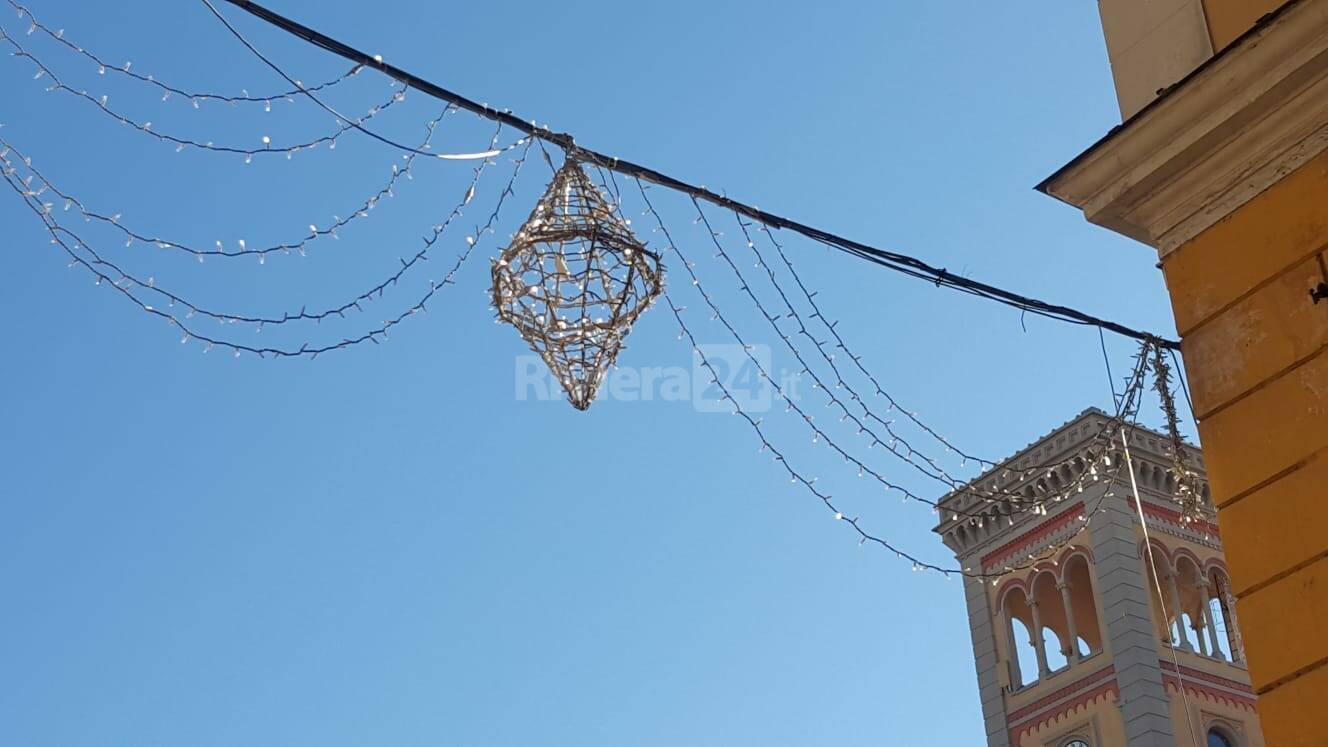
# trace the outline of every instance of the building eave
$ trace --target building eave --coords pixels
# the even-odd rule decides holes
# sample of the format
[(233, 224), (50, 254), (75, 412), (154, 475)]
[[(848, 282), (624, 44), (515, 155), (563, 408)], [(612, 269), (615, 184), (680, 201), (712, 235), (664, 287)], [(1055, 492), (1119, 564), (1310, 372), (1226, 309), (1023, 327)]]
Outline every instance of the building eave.
[(1088, 220), (1158, 249), (1163, 256), (1270, 186), (1284, 174), (1328, 147), (1328, 0), (1292, 0), (1209, 60), (1037, 186), (1039, 191), (1083, 210)]

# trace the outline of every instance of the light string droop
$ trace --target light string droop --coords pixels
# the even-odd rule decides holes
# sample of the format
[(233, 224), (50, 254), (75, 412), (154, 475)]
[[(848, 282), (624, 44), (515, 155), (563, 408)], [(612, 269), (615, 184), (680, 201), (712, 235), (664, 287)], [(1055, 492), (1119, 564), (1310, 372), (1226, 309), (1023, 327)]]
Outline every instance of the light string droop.
[[(389, 339), (391, 330), (407, 318), (426, 311), (428, 302), (443, 288), (453, 283), (453, 277), (485, 235), (493, 233), (502, 207), (514, 191), (514, 185), (532, 142), (527, 140), (526, 147), (515, 162), (510, 179), (497, 198), (495, 206), (487, 221), (465, 240), (465, 247), (441, 281), (430, 280), (428, 289), (417, 302), (395, 316), (384, 320), (378, 327), (357, 336), (322, 345), (304, 343), (299, 348), (256, 346), (211, 336), (186, 323), (200, 312), (220, 321), (246, 321), (257, 325), (282, 323), (297, 315), (275, 318), (244, 317), (203, 311), (196, 306), (189, 306), (190, 311), (182, 316), (175, 315), (175, 305), (189, 303), (156, 288), (152, 281), (141, 281), (120, 270), (117, 265), (103, 258), (75, 234), (52, 220), (53, 205), (41, 201), (16, 174), (16, 168), (6, 160), (4, 167), (4, 180), (44, 225), (53, 242), (69, 256), (71, 266), (79, 266), (91, 273), (97, 285), (108, 284), (145, 313), (165, 320), (182, 334), (181, 343), (197, 340), (205, 343), (204, 352), (209, 352), (215, 347), (231, 350), (237, 357), (246, 352), (261, 357), (310, 357), (368, 342), (380, 343)], [(427, 257), (427, 252), (441, 236), (448, 223), (437, 224), (424, 240), (425, 246), (410, 260), (401, 259), (402, 270), (372, 292), (380, 294), (409, 268)], [(142, 293), (166, 294), (167, 304), (163, 309), (139, 298)], [(85, 258), (78, 249), (87, 253), (90, 258)], [(349, 306), (358, 308), (358, 304), (353, 302)]]
[(363, 70), (363, 66), (356, 64), (344, 73), (322, 83), (306, 87), (297, 80), (293, 89), (273, 94), (254, 96), (246, 90), (239, 95), (230, 95), (212, 92), (190, 90), (163, 82), (151, 74), (145, 74), (133, 69), (131, 60), (119, 65), (109, 62), (83, 46), (72, 41), (65, 34), (63, 29), (52, 29), (35, 17), (30, 9), (12, 0), (6, 0), (11, 7), (15, 9), (20, 20), (27, 18), (30, 22), (27, 36), (39, 30), (49, 38), (87, 60), (94, 66), (99, 74), (104, 75), (108, 72), (118, 75), (122, 75), (155, 88), (162, 92), (162, 101), (167, 101), (174, 97), (191, 102), (194, 109), (199, 109), (201, 103), (212, 101), (234, 105), (244, 103), (262, 104), (266, 111), (270, 111), (272, 102), (283, 101), (294, 104), (296, 94), (303, 90), (314, 92), (326, 90), (346, 81)]

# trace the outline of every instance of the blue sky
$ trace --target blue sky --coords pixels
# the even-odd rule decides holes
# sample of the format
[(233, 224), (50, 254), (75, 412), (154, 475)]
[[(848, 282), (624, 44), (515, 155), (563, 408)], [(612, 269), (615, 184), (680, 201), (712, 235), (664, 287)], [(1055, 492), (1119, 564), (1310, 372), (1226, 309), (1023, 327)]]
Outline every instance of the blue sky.
[[(960, 584), (863, 547), (785, 476), (736, 418), (681, 402), (600, 400), (588, 412), (516, 395), (523, 343), (487, 309), (488, 258), (526, 215), (550, 173), (532, 156), (498, 225), (428, 312), (393, 331), (392, 340), (304, 362), (209, 354), (66, 263), (13, 194), (0, 201), (9, 263), (0, 309), (3, 495), (0, 499), (0, 594), (5, 598), (0, 743), (40, 745), (979, 744), (982, 732)], [(470, 96), (576, 134), (582, 144), (656, 167), (779, 213), (1013, 289), (1167, 334), (1174, 329), (1151, 251), (1101, 230), (1030, 188), (1119, 121), (1098, 20), (1091, 3), (909, 3), (353, 3), (274, 0), (272, 7)], [(992, 458), (1012, 452), (1087, 406), (1111, 403), (1096, 332), (1019, 314), (877, 269), (787, 235), (787, 251), (827, 314), (889, 391), (967, 450)], [(4, 59), (1, 132), (62, 188), (146, 231), (204, 246), (296, 238), (377, 189), (401, 154), (350, 134), (333, 150), (243, 159), (158, 144), (63, 93), (44, 93), (30, 62)], [(463, 194), (472, 163), (425, 162), (370, 216), (298, 256), (197, 263), (75, 223), (99, 250), (157, 282), (234, 312), (276, 312), (338, 301), (389, 274)], [(256, 93), (283, 87), (196, 3), (75, 4), (33, 1), (33, 13), (77, 43), (182, 87)], [(333, 121), (307, 103), (193, 109), (91, 68), (5, 12), (4, 27), (61, 73), (159, 130), (251, 146), (329, 132)], [(771, 435), (869, 526), (929, 560), (947, 561), (926, 507), (879, 494), (777, 407), (767, 414)], [(483, 221), (511, 163), (505, 154), (429, 264), (363, 313), (308, 329), (309, 339), (340, 339), (410, 305)], [(661, 212), (727, 314), (770, 353), (775, 370), (797, 369), (717, 260), (688, 203), (660, 193)], [(639, 320), (620, 364), (691, 371), (692, 353), (663, 304)], [(222, 9), (258, 46), (306, 83), (336, 76), (346, 65), (227, 8)], [(701, 343), (732, 343), (668, 255), (672, 291)], [(373, 122), (383, 133), (414, 142), (439, 106), (417, 93)], [(391, 94), (386, 80), (366, 73), (327, 95), (337, 107), (360, 112)], [(439, 131), (437, 150), (482, 150), (493, 127), (456, 114)], [(944, 490), (883, 458), (879, 469), (933, 498)], [(755, 272), (730, 220), (723, 241)], [(1108, 339), (1119, 376), (1133, 344)], [(634, 228), (654, 246), (661, 240), (633, 208)], [(253, 342), (253, 328), (206, 327)], [(304, 340), (267, 329), (257, 341)]]

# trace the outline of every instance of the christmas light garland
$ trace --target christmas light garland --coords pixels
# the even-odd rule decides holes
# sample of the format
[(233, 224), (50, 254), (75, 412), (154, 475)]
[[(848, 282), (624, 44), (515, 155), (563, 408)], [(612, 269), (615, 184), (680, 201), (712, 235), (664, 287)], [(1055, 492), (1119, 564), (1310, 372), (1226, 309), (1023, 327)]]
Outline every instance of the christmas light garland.
[(27, 18), (32, 22), (26, 34), (31, 35), (37, 30), (92, 63), (100, 74), (112, 73), (125, 76), (158, 89), (162, 92), (162, 101), (166, 101), (174, 96), (191, 102), (194, 109), (199, 109), (201, 103), (212, 101), (230, 104), (249, 103), (261, 104), (270, 112), (272, 102), (282, 101), (294, 104), (294, 96), (303, 90), (315, 92), (329, 89), (351, 78), (364, 69), (362, 65), (355, 65), (346, 72), (325, 82), (306, 88), (297, 81), (294, 89), (274, 94), (254, 96), (245, 91), (237, 96), (208, 92), (192, 91), (160, 81), (154, 75), (141, 73), (132, 69), (132, 62), (126, 62), (122, 65), (112, 64), (80, 45), (73, 42), (65, 36), (63, 29), (53, 30), (34, 16), (30, 9), (12, 0), (6, 0), (17, 12), (19, 19)]
[[(629, 327), (661, 289), (660, 266), (617, 216), (623, 202), (613, 174), (634, 178), (646, 209), (703, 300), (795, 419), (861, 477), (870, 477), (888, 492), (941, 511), (940, 504), (896, 482), (835, 437), (777, 381), (705, 286), (646, 194), (646, 180), (688, 196), (720, 259), (734, 274), (741, 294), (751, 302), (845, 426), (926, 478), (951, 489), (951, 498), (973, 498), (980, 504), (945, 507), (951, 518), (976, 524), (1026, 514), (1040, 515), (1111, 471), (1110, 482), (1091, 509), (1074, 518), (1086, 527), (1111, 492), (1122, 463), (1107, 444), (1133, 427), (1145, 373), (1151, 367), (1171, 438), (1177, 502), (1188, 522), (1204, 516), (1199, 480), (1187, 464), (1168, 368), (1161, 351), (1176, 344), (1121, 325), (964, 278), (906, 255), (876, 249), (760, 210), (647, 168), (577, 146), (573, 139), (453, 94), (248, 2), (230, 1), (355, 62), (350, 71), (314, 87), (305, 87), (261, 53), (206, 0), (204, 4), (244, 46), (294, 87), (282, 93), (266, 96), (207, 94), (160, 82), (125, 65), (116, 67), (33, 18), (25, 6), (6, 0), (38, 31), (91, 63), (157, 89), (163, 99), (262, 105), (304, 97), (335, 118), (334, 133), (295, 144), (274, 146), (265, 134), (259, 146), (218, 145), (165, 133), (110, 108), (109, 100), (69, 86), (0, 25), (0, 39), (13, 49), (13, 56), (36, 65), (35, 79), (50, 78), (49, 91), (67, 93), (93, 103), (103, 115), (161, 142), (242, 156), (294, 154), (325, 144), (334, 149), (338, 138), (351, 130), (403, 151), (403, 164), (393, 164), (390, 179), (354, 210), (295, 241), (264, 245), (204, 248), (133, 230), (52, 184), (25, 155), (0, 138), (0, 163), (5, 181), (74, 265), (90, 272), (97, 284), (107, 283), (143, 311), (166, 320), (188, 341), (262, 357), (311, 357), (366, 342), (381, 343), (403, 319), (426, 310), (426, 302), (447, 285), (486, 233), (492, 233), (532, 146), (537, 142), (552, 169), (546, 142), (561, 148), (566, 162), (540, 205), (494, 264), (492, 298), (500, 310), (545, 357), (579, 409), (589, 406)], [(1081, 453), (1047, 464), (1011, 469), (963, 451), (895, 399), (849, 347), (773, 233), (784, 229), (873, 263), (947, 287), (1076, 324), (1089, 324), (1143, 340), (1134, 370), (1110, 420)], [(367, 215), (411, 170), (417, 157), (480, 161), (462, 200), (423, 240), (425, 244), (388, 277), (347, 302), (318, 311), (284, 312), (280, 317), (228, 313), (205, 308), (125, 270), (60, 221), (59, 213), (77, 208), (78, 215), (119, 232), (128, 247), (138, 242), (203, 258), (256, 256), (261, 265), (272, 252), (304, 254), (308, 245)], [(486, 223), (471, 235), (450, 270), (415, 303), (371, 331), (333, 343), (264, 348), (204, 334), (185, 322), (197, 317), (255, 328), (341, 317), (382, 295), (419, 265), (475, 196), (480, 177), (498, 155), (520, 148), (512, 172)], [(872, 542), (913, 563), (914, 569), (995, 579), (1038, 562), (1046, 553), (995, 571), (947, 568), (922, 561), (845, 516), (829, 496), (788, 462), (789, 450), (777, 450), (757, 418), (740, 407), (684, 321), (685, 308), (663, 293), (684, 338), (736, 414), (742, 417), (789, 475), (856, 531), (860, 544)], [(427, 135), (419, 145), (404, 145), (365, 127), (367, 122), (405, 98), (412, 87), (449, 103), (426, 127)], [(366, 66), (387, 73), (396, 84), (389, 99), (352, 119), (314, 95), (348, 80)], [(433, 153), (431, 142), (440, 119), (461, 108), (499, 123), (486, 150), (464, 153)], [(700, 201), (730, 210), (757, 265), (784, 308), (774, 314), (733, 259)], [(539, 210), (559, 202), (563, 175), (583, 163), (600, 170), (600, 187), (589, 186), (578, 204), (593, 206), (569, 228), (575, 242), (548, 227)], [(959, 459), (961, 468), (974, 461), (985, 473), (971, 480), (960, 478), (898, 427), (894, 412)], [(753, 226), (769, 241), (801, 295), (797, 303), (753, 235)], [(1048, 491), (1038, 476), (1073, 465), (1068, 486)], [(855, 387), (837, 353), (846, 355), (870, 387)], [(610, 307), (607, 318), (586, 316), (587, 306), (605, 302)], [(499, 148), (504, 127), (513, 127), (521, 137)], [(605, 247), (608, 264), (595, 265), (597, 246)], [(888, 409), (880, 415), (870, 398), (883, 399)], [(583, 319), (571, 320), (566, 314), (579, 304)], [(567, 269), (577, 259), (590, 259), (584, 269)], [(538, 284), (520, 280), (533, 272), (540, 276)], [(587, 291), (597, 278), (605, 293)], [(65, 203), (58, 212), (48, 193)], [(590, 250), (570, 248), (583, 240)]]
[[(246, 317), (202, 310), (177, 296), (156, 287), (152, 280), (142, 281), (124, 272), (115, 264), (105, 259), (75, 234), (52, 219), (54, 205), (42, 201), (17, 174), (14, 166), (4, 158), (4, 179), (23, 202), (42, 222), (51, 238), (70, 258), (72, 266), (81, 266), (93, 275), (97, 285), (108, 283), (142, 311), (165, 320), (182, 333), (182, 344), (194, 339), (205, 343), (204, 353), (216, 347), (231, 350), (237, 357), (246, 352), (262, 357), (312, 357), (367, 342), (380, 343), (387, 340), (392, 329), (407, 318), (427, 310), (426, 305), (439, 290), (453, 283), (452, 278), (486, 234), (494, 233), (499, 214), (507, 198), (513, 194), (514, 184), (532, 142), (527, 140), (526, 147), (515, 162), (511, 178), (498, 197), (493, 211), (484, 225), (466, 238), (464, 249), (441, 281), (429, 281), (429, 288), (418, 301), (396, 316), (385, 320), (373, 330), (326, 345), (303, 344), (299, 348), (259, 347), (206, 335), (185, 323), (199, 313), (222, 322), (245, 322), (257, 325), (282, 323), (302, 316), (307, 319), (313, 316), (304, 312), (279, 318)], [(425, 246), (409, 260), (401, 259), (402, 270), (370, 292), (380, 294), (411, 266), (423, 260), (446, 227), (446, 223), (437, 225), (424, 241)], [(166, 298), (167, 307), (160, 308), (140, 298), (140, 293), (155, 293)], [(359, 308), (357, 301), (326, 313), (340, 315), (350, 308)], [(176, 305), (183, 305), (189, 310), (182, 319), (173, 313)], [(91, 258), (80, 255), (80, 249)]]

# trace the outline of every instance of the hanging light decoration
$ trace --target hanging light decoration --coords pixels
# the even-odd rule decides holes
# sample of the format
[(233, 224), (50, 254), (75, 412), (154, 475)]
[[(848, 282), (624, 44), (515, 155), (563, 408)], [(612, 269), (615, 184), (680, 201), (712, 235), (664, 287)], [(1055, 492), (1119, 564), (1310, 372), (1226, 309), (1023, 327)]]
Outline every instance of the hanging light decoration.
[(1154, 388), (1158, 394), (1165, 419), (1165, 427), (1170, 441), (1169, 450), (1173, 464), (1169, 471), (1175, 482), (1175, 488), (1172, 497), (1181, 515), (1181, 520), (1186, 523), (1203, 523), (1211, 520), (1214, 510), (1205, 503), (1202, 479), (1195, 470), (1190, 467), (1188, 449), (1180, 433), (1178, 415), (1174, 395), (1170, 368), (1159, 345), (1152, 345), (1152, 366), (1154, 377)]
[(572, 405), (580, 410), (588, 409), (634, 322), (662, 291), (663, 268), (658, 256), (646, 249), (573, 158), (567, 159), (509, 246), (494, 261), (492, 269), (492, 299), (500, 321), (512, 324), (558, 379)]

